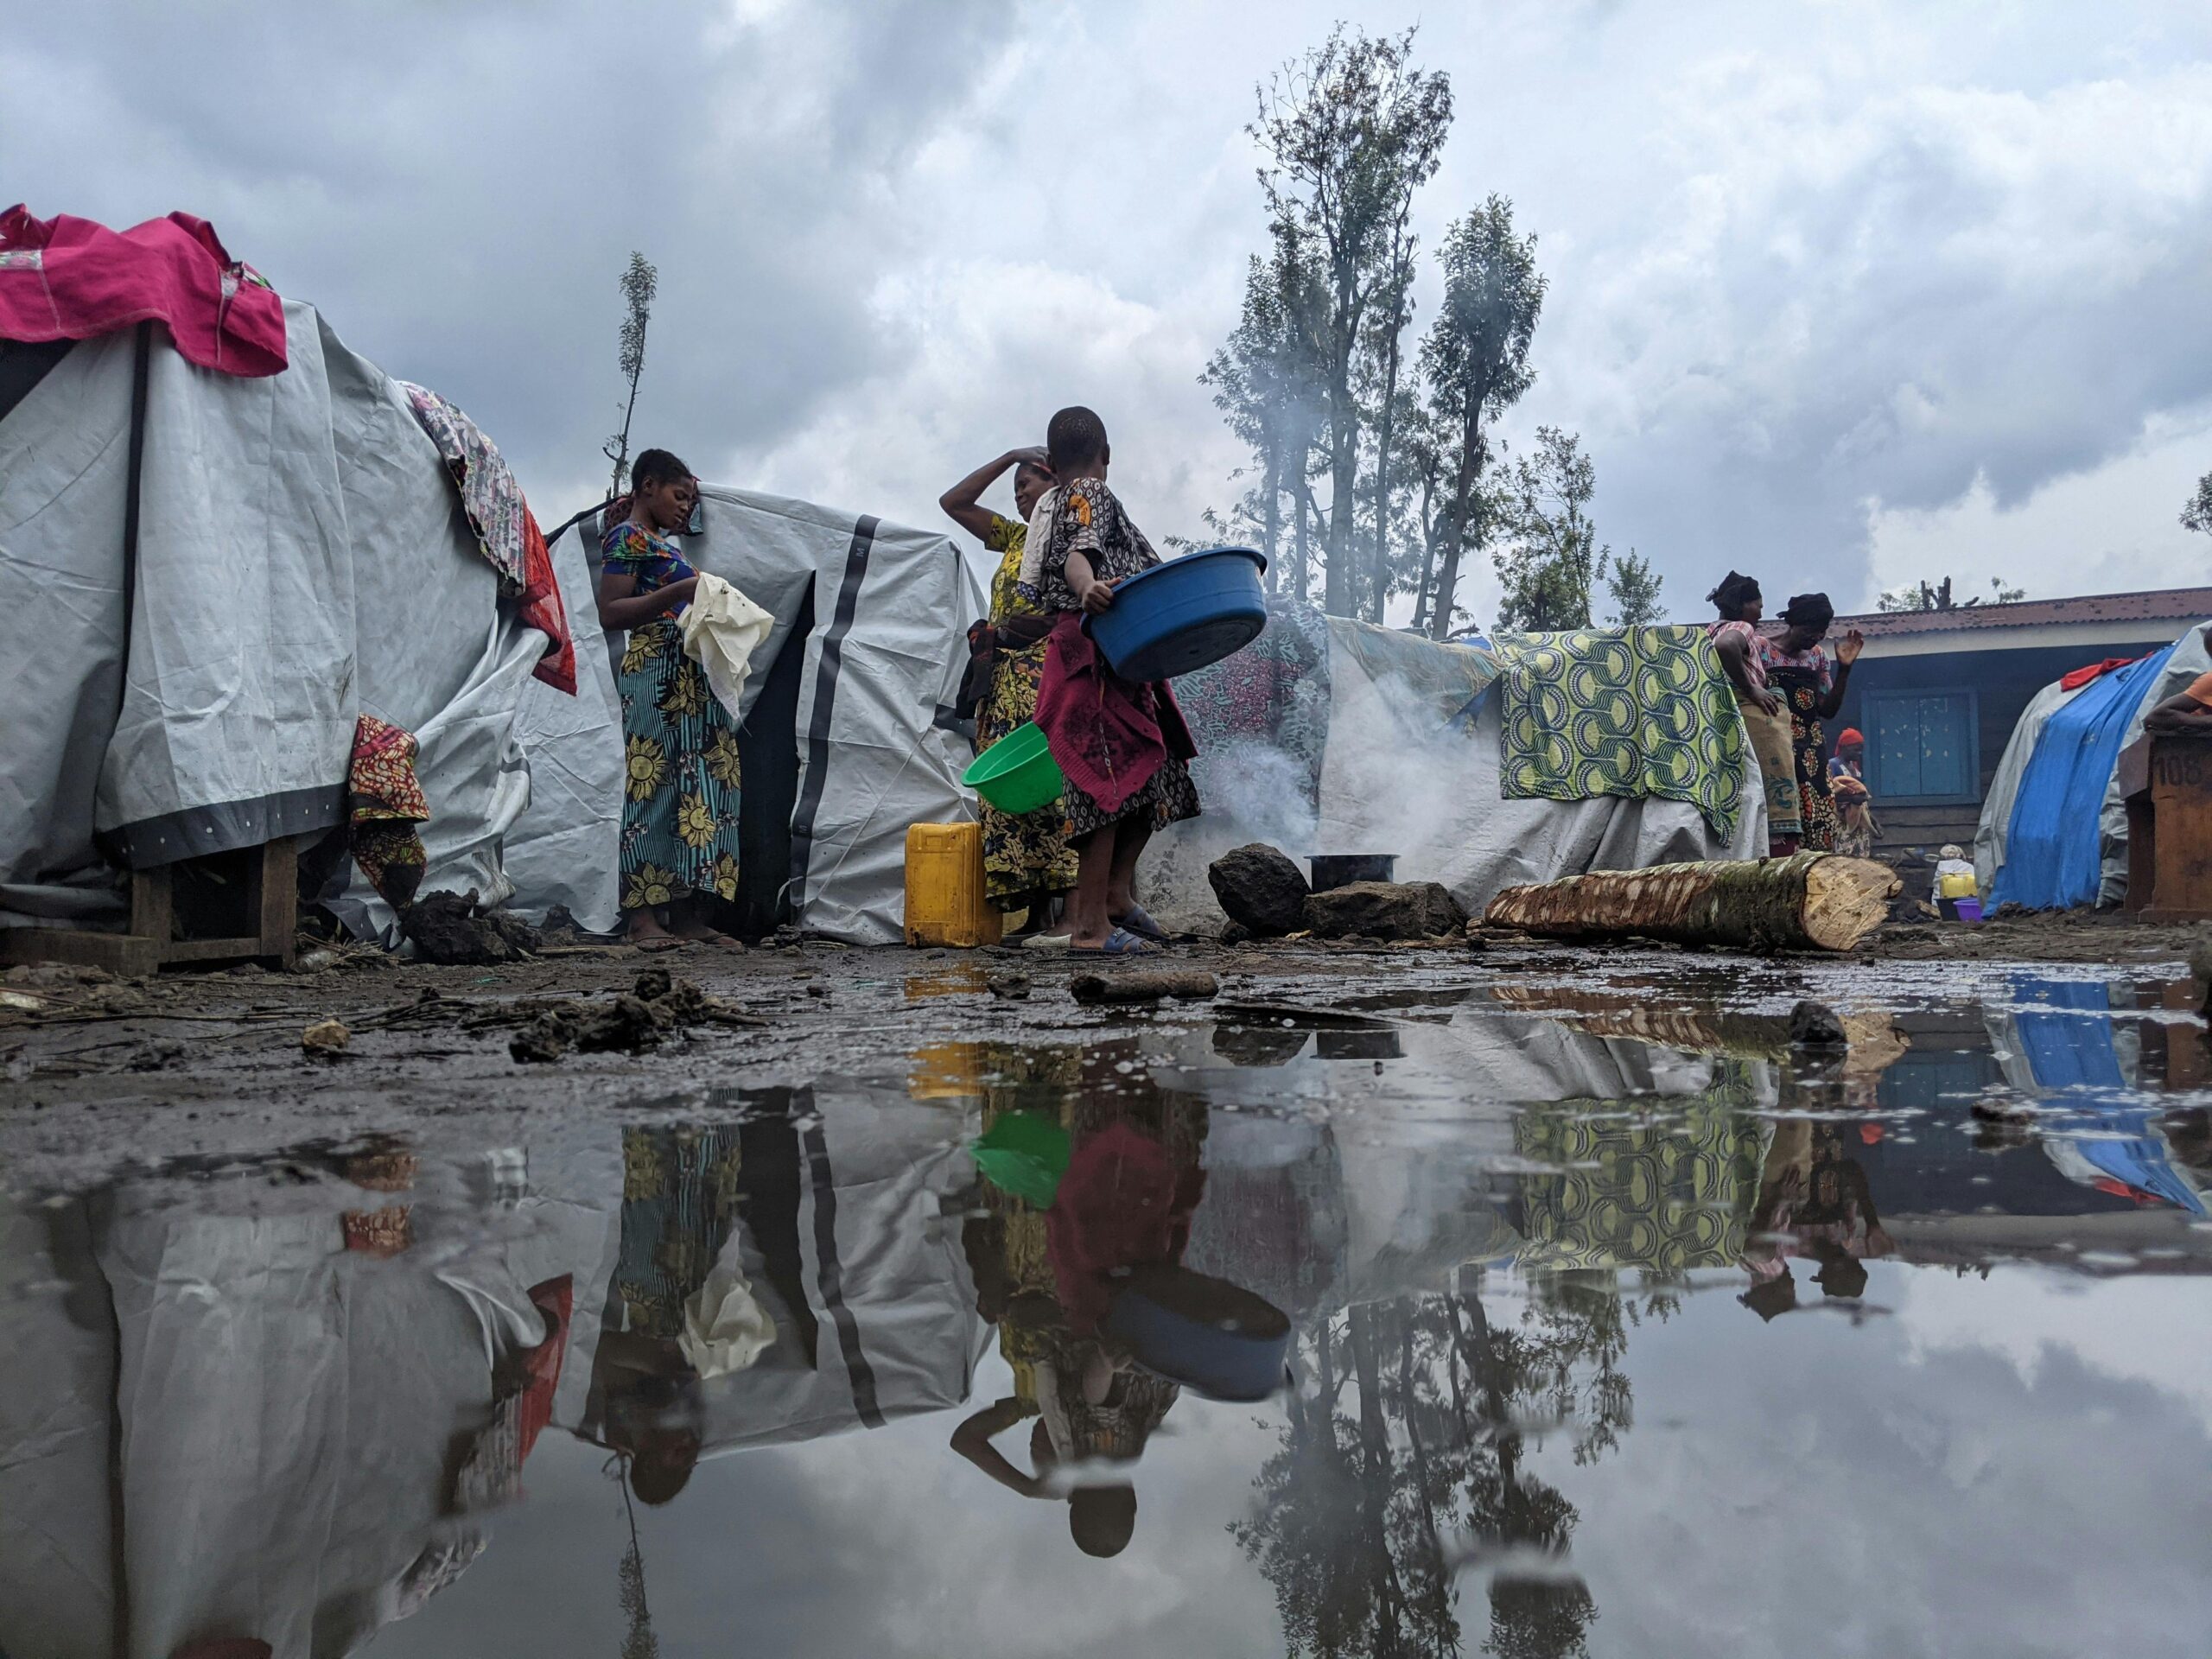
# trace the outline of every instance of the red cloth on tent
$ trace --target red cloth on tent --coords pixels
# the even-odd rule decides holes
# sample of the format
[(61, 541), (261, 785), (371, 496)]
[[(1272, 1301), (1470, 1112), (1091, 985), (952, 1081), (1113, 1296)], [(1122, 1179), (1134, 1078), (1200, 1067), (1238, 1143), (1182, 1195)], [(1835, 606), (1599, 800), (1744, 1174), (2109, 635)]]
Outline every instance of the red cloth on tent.
[(535, 518), (525, 506), (524, 515), (524, 586), (518, 605), (521, 620), (545, 633), (553, 643), (532, 671), (537, 678), (573, 696), (577, 691), (575, 649), (549, 550)]
[(2078, 668), (2063, 676), (2058, 683), (2062, 690), (2068, 691), (2075, 690), (2107, 673), (2128, 665), (2141, 658), (2107, 658), (2100, 663)]
[(1196, 756), (1196, 747), (1166, 682), (1139, 684), (1116, 676), (1082, 626), (1082, 613), (1063, 612), (1054, 623), (1037, 697), (1035, 721), (1046, 734), (1051, 753), (1065, 774), (1106, 814), (1113, 814), (1141, 790), (1169, 754), (1185, 760)]
[(287, 367), (286, 329), (281, 298), (251, 267), (232, 259), (207, 221), (179, 212), (119, 233), (95, 222), (64, 214), (41, 221), (19, 204), (0, 215), (0, 335), (27, 343), (94, 338), (151, 319), (164, 322), (179, 353), (200, 367), (244, 377), (275, 376)]

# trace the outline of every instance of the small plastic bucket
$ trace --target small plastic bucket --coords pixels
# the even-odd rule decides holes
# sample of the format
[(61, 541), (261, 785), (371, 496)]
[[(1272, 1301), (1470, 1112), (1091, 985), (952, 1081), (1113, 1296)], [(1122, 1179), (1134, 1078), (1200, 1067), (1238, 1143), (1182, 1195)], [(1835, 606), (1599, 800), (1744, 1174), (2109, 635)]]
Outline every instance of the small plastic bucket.
[(1036, 810), (1061, 798), (1065, 785), (1064, 774), (1051, 753), (1045, 732), (1033, 721), (1019, 726), (976, 758), (964, 772), (963, 781), (998, 810), (1017, 815)]

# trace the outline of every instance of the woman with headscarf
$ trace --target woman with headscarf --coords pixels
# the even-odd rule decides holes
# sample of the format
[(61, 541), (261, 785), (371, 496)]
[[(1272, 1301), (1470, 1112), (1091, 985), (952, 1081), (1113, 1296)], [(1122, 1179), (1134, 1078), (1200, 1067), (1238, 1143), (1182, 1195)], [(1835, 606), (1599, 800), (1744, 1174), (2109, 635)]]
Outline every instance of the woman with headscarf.
[(1706, 628), (1733, 689), (1754, 753), (1758, 758), (1764, 785), (1771, 856), (1796, 851), (1802, 830), (1791, 723), (1786, 708), (1770, 690), (1757, 626), (1763, 615), (1763, 595), (1757, 580), (1732, 571), (1707, 597), (1719, 612), (1719, 620)]
[(1838, 737), (1835, 753), (1827, 764), (1828, 784), (1838, 821), (1835, 851), (1853, 856), (1869, 857), (1879, 828), (1872, 814), (1871, 791), (1864, 781), (1864, 736), (1856, 728), (1847, 728)]
[(1821, 721), (1835, 717), (1846, 694), (1851, 667), (1863, 649), (1864, 637), (1853, 628), (1840, 640), (1833, 662), (1821, 648), (1834, 617), (1834, 607), (1824, 594), (1792, 596), (1782, 617), (1785, 630), (1777, 639), (1761, 638), (1760, 652), (1768, 684), (1782, 697), (1789, 711), (1792, 729), (1792, 750), (1802, 815), (1802, 846), (1805, 850), (1835, 851), (1839, 825), (1829, 784)]
[[(939, 499), (944, 511), (1001, 558), (990, 583), (987, 678), (977, 688), (976, 747), (978, 754), (1034, 717), (1052, 619), (1020, 586), (1028, 520), (1053, 481), (1046, 450), (1038, 448), (1013, 449), (962, 480)], [(983, 841), (986, 896), (1001, 912), (1027, 911), (1021, 934), (1048, 933), (1052, 902), (1075, 887), (1078, 868), (1058, 803), (1023, 814), (1011, 814), (983, 800), (977, 808)], [(981, 504), (982, 494), (1010, 467), (1014, 472), (1014, 495), (1020, 519), (1010, 521)], [(970, 629), (971, 645), (977, 642), (977, 630)]]

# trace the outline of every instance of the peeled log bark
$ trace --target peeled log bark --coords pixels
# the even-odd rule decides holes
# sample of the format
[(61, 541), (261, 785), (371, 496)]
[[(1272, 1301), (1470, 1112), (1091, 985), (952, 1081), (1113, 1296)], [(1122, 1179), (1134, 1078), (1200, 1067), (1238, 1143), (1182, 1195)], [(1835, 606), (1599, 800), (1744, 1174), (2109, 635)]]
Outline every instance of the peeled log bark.
[(1638, 938), (1764, 952), (1787, 950), (1849, 950), (1886, 918), (1888, 899), (1902, 888), (1891, 869), (1875, 861), (1819, 853), (1801, 853), (1784, 859), (1676, 864), (1626, 872), (1603, 872), (1504, 890), (1491, 903), (1484, 923), (1553, 938), (1589, 939)]

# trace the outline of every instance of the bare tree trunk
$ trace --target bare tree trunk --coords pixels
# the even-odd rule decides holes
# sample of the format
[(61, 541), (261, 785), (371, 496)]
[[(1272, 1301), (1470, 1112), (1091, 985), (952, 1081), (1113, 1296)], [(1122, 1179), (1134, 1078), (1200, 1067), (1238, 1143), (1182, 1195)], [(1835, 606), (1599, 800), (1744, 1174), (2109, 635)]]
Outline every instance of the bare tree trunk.
[(1383, 394), (1378, 422), (1374, 543), (1371, 562), (1370, 620), (1378, 625), (1383, 624), (1389, 579), (1388, 563), (1391, 448), (1395, 435), (1395, 398), (1401, 365), (1403, 332), (1407, 323), (1406, 298), (1408, 283), (1407, 225), (1412, 197), (1408, 192), (1394, 232), (1392, 296)]
[(1589, 939), (1643, 938), (1766, 952), (1784, 950), (1850, 950), (1887, 916), (1887, 902), (1903, 886), (1889, 868), (1871, 861), (1808, 852), (1781, 859), (1676, 864), (1627, 872), (1595, 873), (1544, 884), (1507, 888), (1491, 902), (1484, 923), (1553, 937)]
[(1460, 560), (1465, 543), (1465, 529), (1474, 480), (1482, 466), (1482, 441), (1478, 418), (1480, 401), (1471, 399), (1463, 429), (1459, 464), (1455, 475), (1454, 497), (1449, 522), (1450, 527), (1430, 625), (1431, 636), (1440, 642), (1449, 636)]
[(1340, 294), (1338, 325), (1332, 342), (1328, 391), (1332, 503), (1326, 533), (1326, 564), (1324, 586), (1325, 608), (1330, 614), (1348, 615), (1352, 612), (1353, 542), (1356, 522), (1357, 465), (1360, 423), (1357, 404), (1351, 388), (1351, 359), (1358, 323), (1358, 309)]
[(1305, 475), (1311, 447), (1301, 444), (1299, 454), (1297, 474), (1293, 490), (1293, 504), (1295, 515), (1294, 543), (1296, 567), (1294, 589), (1296, 598), (1301, 605), (1310, 602), (1311, 565), (1306, 511), (1309, 496)]
[(1267, 581), (1269, 594), (1280, 594), (1283, 583), (1279, 556), (1280, 526), (1280, 482), (1281, 440), (1270, 423), (1267, 429), (1262, 510), (1262, 550), (1268, 562)]
[(1438, 540), (1437, 527), (1432, 515), (1433, 505), (1434, 478), (1432, 471), (1423, 478), (1421, 518), (1423, 537), (1423, 559), (1421, 573), (1416, 594), (1416, 604), (1413, 626), (1416, 632), (1426, 631), (1431, 604), (1431, 585), (1433, 579)]

